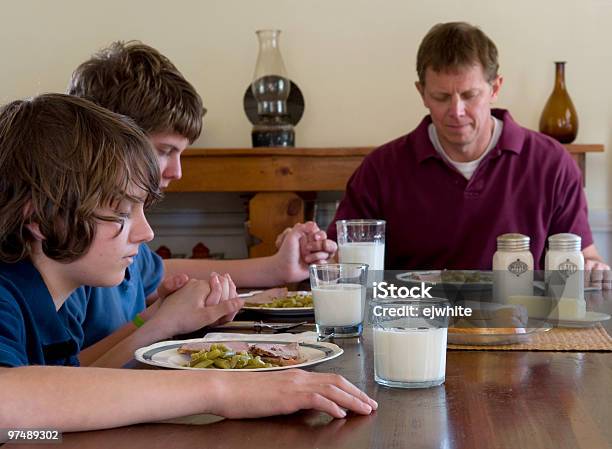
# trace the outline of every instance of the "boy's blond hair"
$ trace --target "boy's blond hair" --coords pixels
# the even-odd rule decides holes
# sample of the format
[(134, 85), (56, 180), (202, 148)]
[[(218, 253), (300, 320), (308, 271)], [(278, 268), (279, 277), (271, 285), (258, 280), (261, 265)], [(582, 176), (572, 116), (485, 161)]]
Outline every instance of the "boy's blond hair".
[(159, 183), (160, 175), (156, 157), (149, 141), (140, 129), (129, 119), (109, 111), (81, 98), (60, 94), (45, 94), (26, 100), (15, 101), (0, 108), (0, 259), (4, 262), (17, 262), (30, 256), (32, 238), (26, 224), (37, 223), (44, 238), (42, 245), (43, 252), (52, 259), (69, 263), (86, 253), (94, 237), (97, 220), (120, 221), (119, 215), (100, 216), (100, 207), (113, 207), (122, 199), (134, 199), (128, 192), (134, 188), (141, 189), (147, 194), (147, 203), (159, 198)]
[(185, 137), (192, 143), (199, 137), (202, 127), (202, 118), (206, 111), (198, 94), (192, 85), (187, 81), (170, 60), (155, 49), (138, 41), (123, 42), (119, 41), (102, 50), (80, 65), (73, 73), (66, 93), (88, 99), (110, 110), (131, 117), (147, 134), (173, 132)]

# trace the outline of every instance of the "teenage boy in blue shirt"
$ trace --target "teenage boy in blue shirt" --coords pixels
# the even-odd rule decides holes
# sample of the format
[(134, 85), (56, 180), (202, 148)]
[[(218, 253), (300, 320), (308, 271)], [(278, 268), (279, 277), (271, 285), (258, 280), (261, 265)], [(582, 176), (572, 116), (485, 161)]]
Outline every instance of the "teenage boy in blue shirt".
[[(165, 189), (170, 182), (181, 177), (181, 154), (201, 133), (203, 116), (206, 111), (199, 95), (168, 58), (153, 48), (136, 41), (126, 43), (116, 42), (80, 65), (72, 75), (67, 93), (88, 99), (110, 110), (130, 117), (144, 130), (156, 150), (161, 174), (160, 188)], [(211, 272), (228, 272), (239, 286), (271, 286), (300, 281), (308, 277), (308, 264), (328, 259), (336, 251), (336, 245), (313, 222), (296, 225), (285, 237), (278, 252), (274, 256), (244, 260), (220, 260), (168, 259), (162, 261), (145, 245), (141, 245), (134, 264), (126, 271), (126, 277), (120, 286), (110, 289), (89, 289), (87, 296), (87, 311), (84, 326), (86, 347), (115, 332), (113, 336), (83, 354), (93, 359), (134, 330), (136, 326), (129, 322), (141, 312), (136, 321), (149, 319), (156, 306), (145, 310), (145, 300), (154, 298), (162, 277), (166, 278), (162, 295), (181, 287), (188, 278), (208, 279)]]
[[(144, 208), (159, 196), (159, 169), (148, 139), (132, 121), (79, 98), (58, 94), (46, 94), (29, 100), (12, 102), (0, 109), (0, 392), (0, 428), (54, 428), (64, 431), (100, 429), (200, 413), (211, 413), (232, 418), (264, 416), (289, 413), (306, 408), (322, 410), (337, 418), (347, 416), (342, 407), (365, 415), (378, 405), (341, 376), (292, 370), (275, 373), (241, 373), (104, 369), (78, 366), (79, 317), (73, 314), (68, 300), (83, 294), (83, 285), (110, 287), (120, 284), (141, 246), (154, 237), (144, 215)], [(181, 290), (167, 296), (151, 319), (129, 337), (132, 341), (163, 337), (205, 325), (238, 310), (242, 304), (228, 278), (220, 276), (217, 284), (190, 279)], [(206, 306), (207, 300), (217, 304)]]

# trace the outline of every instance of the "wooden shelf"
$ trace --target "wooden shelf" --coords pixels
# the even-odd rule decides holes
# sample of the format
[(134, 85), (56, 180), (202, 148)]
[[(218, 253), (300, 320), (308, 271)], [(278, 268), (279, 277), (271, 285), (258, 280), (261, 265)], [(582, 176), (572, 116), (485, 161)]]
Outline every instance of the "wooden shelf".
[[(182, 156), (183, 177), (172, 183), (167, 191), (174, 192), (257, 192), (249, 204), (249, 224), (251, 233), (262, 242), (252, 247), (249, 252), (252, 257), (273, 254), (275, 250), (274, 241), (277, 235), (287, 227), (304, 220), (304, 202), (295, 192), (343, 191), (349, 178), (362, 161), (375, 147), (346, 147), (340, 148), (192, 148), (185, 151)], [(593, 152), (604, 152), (604, 146), (599, 144), (570, 144), (565, 146), (580, 168), (585, 179), (585, 154)]]
[(572, 154), (582, 154), (592, 152), (604, 152), (604, 144), (565, 144), (564, 147)]
[(169, 191), (180, 192), (239, 192), (243, 191), (268, 192), (339, 191), (344, 190), (347, 180), (368, 153), (372, 151), (374, 147), (358, 147), (354, 148), (268, 148), (246, 149), (187, 149), (182, 156), (183, 174), (182, 179), (171, 184)]

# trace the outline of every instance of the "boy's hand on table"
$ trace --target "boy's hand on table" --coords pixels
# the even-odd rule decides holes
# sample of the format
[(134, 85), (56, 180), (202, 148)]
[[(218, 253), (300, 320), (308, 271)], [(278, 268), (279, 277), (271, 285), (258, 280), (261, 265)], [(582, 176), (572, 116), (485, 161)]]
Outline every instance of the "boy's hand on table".
[(344, 418), (346, 414), (345, 409), (365, 416), (378, 408), (378, 404), (346, 379), (338, 374), (315, 373), (294, 369), (270, 373), (214, 373), (220, 375), (217, 387), (207, 392), (208, 397), (217, 396), (213, 402), (218, 405), (210, 412), (230, 418), (252, 418), (282, 414), (289, 414), (304, 409), (313, 409), (327, 413), (336, 418)]

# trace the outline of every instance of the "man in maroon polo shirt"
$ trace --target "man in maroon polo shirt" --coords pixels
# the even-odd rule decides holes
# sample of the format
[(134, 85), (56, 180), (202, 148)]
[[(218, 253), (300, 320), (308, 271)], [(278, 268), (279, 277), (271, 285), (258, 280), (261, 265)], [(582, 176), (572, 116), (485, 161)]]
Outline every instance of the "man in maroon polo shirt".
[[(497, 50), (494, 43), (479, 29), (465, 23), (448, 23), (435, 25), (424, 39), (418, 51), (416, 87), (430, 113), (414, 131), (384, 145), (368, 155), (350, 179), (334, 220), (353, 218), (386, 219), (386, 269), (491, 269), (498, 234), (517, 232), (530, 236), (536, 269), (543, 269), (546, 238), (554, 233), (569, 232), (581, 235), (587, 270), (609, 270), (595, 248), (587, 217), (587, 207), (579, 169), (564, 148), (551, 138), (519, 126), (505, 110), (490, 108), (500, 92), (502, 78), (498, 73)], [(328, 229), (329, 238), (336, 239), (335, 222)]]

